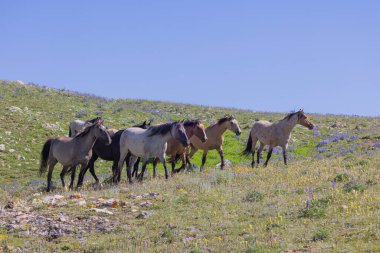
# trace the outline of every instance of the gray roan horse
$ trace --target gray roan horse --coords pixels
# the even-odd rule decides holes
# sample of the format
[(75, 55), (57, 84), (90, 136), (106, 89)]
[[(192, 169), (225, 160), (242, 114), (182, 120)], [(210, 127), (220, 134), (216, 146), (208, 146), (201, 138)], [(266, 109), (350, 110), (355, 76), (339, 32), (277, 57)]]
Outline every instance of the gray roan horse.
[(273, 123), (266, 121), (259, 121), (254, 124), (251, 129), (250, 135), (247, 142), (246, 148), (243, 152), (243, 155), (248, 155), (252, 152), (252, 161), (251, 166), (254, 167), (255, 165), (254, 157), (257, 140), (260, 144), (257, 153), (257, 164), (259, 165), (261, 153), (265, 145), (269, 145), (269, 149), (266, 161), (263, 166), (267, 166), (268, 162), (271, 157), (272, 153), (274, 147), (279, 146), (282, 148), (283, 156), (285, 165), (287, 164), (286, 151), (291, 134), (291, 132), (296, 125), (299, 124), (308, 128), (311, 130), (314, 126), (305, 114), (303, 110), (299, 110), (298, 112), (294, 112), (289, 114), (281, 120), (275, 123)]
[[(180, 142), (185, 147), (189, 146), (189, 142), (183, 123), (179, 122), (173, 122), (150, 127), (149, 129), (144, 129), (133, 127), (126, 129), (122, 134), (120, 138), (120, 157), (117, 170), (121, 171), (123, 163), (128, 153), (131, 153), (127, 170), (128, 181), (132, 184), (131, 169), (132, 168), (139, 156), (143, 158), (142, 172), (141, 172), (139, 180), (142, 182), (148, 160), (152, 158), (159, 158), (163, 165), (165, 170), (165, 178), (168, 179), (168, 173), (165, 158), (165, 154), (167, 147), (167, 141), (174, 138)], [(157, 165), (154, 162), (154, 167)]]
[(99, 117), (86, 121), (79, 120), (75, 120), (71, 122), (70, 121), (69, 128), (69, 137), (73, 137), (83, 130), (86, 126), (93, 124), (95, 122), (101, 118)]
[(97, 139), (102, 139), (108, 141), (108, 144), (111, 144), (111, 139), (104, 126), (103, 125), (103, 119), (98, 119), (93, 123), (85, 127), (83, 131), (74, 137), (63, 137), (47, 140), (44, 145), (41, 153), (40, 168), (40, 173), (43, 173), (49, 168), (47, 179), (47, 191), (50, 192), (52, 174), (54, 167), (58, 162), (63, 165), (63, 169), (60, 175), (63, 187), (65, 187), (64, 177), (70, 167), (71, 169), (71, 180), (70, 187), (72, 190), (75, 177), (76, 166), (81, 163), (81, 169), (85, 169), (92, 155), (92, 147)]

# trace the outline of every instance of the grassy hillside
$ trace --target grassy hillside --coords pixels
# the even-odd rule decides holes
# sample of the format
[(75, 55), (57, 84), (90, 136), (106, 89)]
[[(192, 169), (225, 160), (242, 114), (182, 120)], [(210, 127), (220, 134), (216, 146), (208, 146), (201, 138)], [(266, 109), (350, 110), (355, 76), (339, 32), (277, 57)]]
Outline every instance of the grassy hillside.
[[(112, 100), (90, 95), (32, 85), (26, 85), (15, 82), (0, 81), (0, 143), (6, 147), (0, 154), (0, 206), (8, 206), (0, 212), (0, 251), (55, 251), (118, 252), (136, 251), (157, 252), (264, 252), (350, 251), (371, 252), (380, 251), (380, 195), (379, 178), (380, 119), (352, 116), (311, 114), (312, 121), (318, 127), (312, 132), (298, 125), (294, 130), (289, 150), (289, 166), (284, 167), (280, 156), (275, 154), (267, 168), (248, 168), (249, 159), (238, 155), (244, 148), (250, 128), (255, 121), (261, 119), (275, 121), (285, 116), (287, 112), (272, 113), (141, 100)], [(207, 126), (226, 114), (235, 115), (243, 131), (240, 139), (235, 138), (233, 133), (227, 131), (224, 146), (225, 156), (234, 166), (225, 171), (215, 170), (215, 165), (220, 162), (216, 151), (209, 152), (205, 172), (183, 173), (165, 181), (162, 174), (160, 178), (147, 180), (142, 184), (129, 185), (124, 182), (118, 187), (104, 187), (101, 191), (85, 187), (80, 193), (62, 192), (58, 178), (61, 167), (56, 165), (54, 179), (58, 188), (53, 194), (42, 193), (46, 178), (38, 176), (39, 153), (45, 140), (50, 137), (67, 135), (69, 122), (76, 118), (85, 120), (101, 115), (109, 127), (121, 129), (145, 120), (151, 120), (155, 123), (184, 119), (201, 119)], [(104, 180), (111, 171), (109, 162), (97, 161), (96, 171)], [(105, 208), (113, 213), (92, 213), (93, 208)], [(199, 151), (192, 161), (200, 166), (201, 154)], [(59, 200), (52, 197), (58, 193)]]

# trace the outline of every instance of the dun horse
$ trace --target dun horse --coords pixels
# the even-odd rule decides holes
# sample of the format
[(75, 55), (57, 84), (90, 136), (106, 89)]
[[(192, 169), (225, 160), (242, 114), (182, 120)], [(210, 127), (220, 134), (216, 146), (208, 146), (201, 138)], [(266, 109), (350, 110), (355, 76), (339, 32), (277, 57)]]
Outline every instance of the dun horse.
[(93, 124), (95, 122), (101, 118), (98, 117), (87, 121), (78, 120), (75, 120), (71, 122), (70, 121), (69, 130), (69, 137), (73, 137), (83, 130), (86, 126)]
[[(158, 158), (163, 164), (165, 171), (165, 178), (168, 179), (168, 173), (165, 159), (165, 155), (167, 147), (167, 143), (171, 138), (175, 138), (177, 140), (185, 147), (189, 146), (189, 141), (184, 128), (183, 123), (178, 122), (174, 122), (151, 127), (147, 129), (143, 129), (134, 127), (126, 129), (122, 134), (120, 140), (120, 157), (117, 170), (120, 171), (128, 153), (130, 154), (129, 164), (127, 170), (127, 174), (129, 182), (132, 183), (131, 171), (131, 167), (135, 164), (138, 157), (142, 157), (143, 159), (142, 171), (139, 178), (142, 182), (147, 163), (150, 158)], [(157, 164), (156, 160), (154, 160), (154, 171)]]
[[(166, 154), (170, 157), (172, 168), (172, 173), (180, 171), (186, 167), (186, 163), (190, 165), (189, 157), (187, 152), (187, 148), (183, 146), (180, 142), (173, 138), (168, 141)], [(196, 136), (203, 143), (207, 142), (207, 137), (204, 125), (198, 120), (194, 121), (186, 121), (183, 123), (189, 140), (192, 136)], [(175, 170), (175, 163), (179, 157), (182, 161), (182, 166), (177, 170)]]
[(273, 148), (279, 145), (282, 149), (285, 166), (287, 164), (286, 151), (291, 134), (291, 132), (296, 125), (299, 124), (306, 127), (310, 129), (314, 129), (314, 126), (302, 110), (298, 110), (300, 111), (288, 114), (285, 118), (281, 120), (276, 123), (271, 123), (267, 121), (259, 121), (255, 123), (252, 127), (247, 143), (246, 148), (243, 152), (244, 155), (248, 155), (252, 152), (252, 161), (251, 166), (254, 167), (255, 165), (254, 157), (257, 140), (260, 144), (257, 153), (257, 164), (259, 165), (261, 153), (265, 145), (269, 145), (269, 149), (266, 161), (263, 166), (267, 166), (268, 162), (271, 157)]
[[(112, 172), (113, 170), (113, 176), (112, 180), (114, 184), (120, 181), (120, 174), (117, 170), (118, 163), (120, 154), (120, 139), (121, 135), (124, 130), (120, 130), (116, 132), (113, 130), (107, 130), (112, 140), (111, 146), (105, 141), (99, 138), (95, 143), (92, 150), (92, 156), (89, 162), (87, 167), (83, 170), (80, 171), (79, 176), (77, 187), (79, 187), (83, 185), (84, 176), (88, 169), (89, 169), (91, 173), (97, 184), (99, 184), (99, 180), (95, 173), (94, 165), (96, 161), (99, 157), (104, 160), (109, 161), (113, 161)], [(138, 127), (143, 129), (147, 129), (151, 124), (151, 122), (147, 123), (146, 121), (133, 127)], [(138, 163), (135, 164), (138, 166)]]
[(220, 155), (221, 161), (221, 169), (224, 169), (225, 164), (224, 155), (222, 147), (224, 140), (223, 135), (226, 130), (230, 130), (238, 136), (241, 134), (241, 130), (237, 121), (233, 116), (227, 116), (220, 119), (217, 123), (206, 128), (206, 134), (208, 138), (204, 144), (198, 137), (194, 136), (190, 137), (191, 147), (191, 151), (189, 156), (192, 157), (196, 153), (198, 149), (203, 149), (203, 154), (201, 170), (203, 170), (206, 160), (208, 151), (216, 149)]
[(48, 166), (49, 168), (47, 179), (47, 191), (50, 192), (52, 174), (54, 167), (58, 162), (63, 165), (63, 169), (60, 175), (63, 187), (65, 187), (64, 177), (68, 169), (71, 168), (71, 179), (70, 188), (72, 189), (75, 177), (76, 166), (81, 163), (81, 169), (85, 169), (92, 155), (92, 147), (97, 139), (101, 139), (111, 144), (111, 139), (104, 126), (103, 125), (103, 119), (99, 119), (89, 125), (80, 133), (73, 138), (69, 137), (64, 137), (46, 140), (41, 153), (40, 170), (40, 174), (46, 172)]

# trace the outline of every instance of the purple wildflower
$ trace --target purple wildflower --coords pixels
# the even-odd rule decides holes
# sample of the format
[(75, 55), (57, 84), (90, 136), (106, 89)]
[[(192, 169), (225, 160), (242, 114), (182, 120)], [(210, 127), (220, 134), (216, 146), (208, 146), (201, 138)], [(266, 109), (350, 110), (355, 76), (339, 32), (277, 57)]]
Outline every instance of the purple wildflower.
[(319, 146), (326, 145), (331, 142), (330, 141), (329, 139), (326, 139), (321, 141), (318, 143)]
[(331, 182), (332, 188), (335, 189), (335, 185), (336, 183), (334, 178)]
[(350, 140), (354, 141), (354, 140), (358, 139), (358, 135), (352, 135), (351, 137), (350, 135)]
[(316, 125), (313, 129), (313, 135), (317, 137), (322, 135), (321, 134), (321, 132), (320, 134), (319, 129)]
[(310, 206), (310, 199), (307, 199), (306, 204), (306, 208), (307, 210)]
[(376, 148), (380, 148), (380, 140), (373, 146)]

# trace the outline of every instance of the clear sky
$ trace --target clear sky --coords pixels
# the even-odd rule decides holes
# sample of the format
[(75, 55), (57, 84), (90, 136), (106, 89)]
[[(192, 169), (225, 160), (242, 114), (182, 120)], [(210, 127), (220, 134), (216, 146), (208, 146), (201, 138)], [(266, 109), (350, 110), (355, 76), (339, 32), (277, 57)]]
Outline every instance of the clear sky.
[(60, 88), (64, 88), (114, 98), (138, 98), (268, 111), (286, 112), (301, 108), (308, 112), (350, 114), (380, 116), (380, 1), (355, 0), (293, 1), (193, 1), (168, 0), (104, 1), (25, 1), (1, 0), (0, 7), (0, 79), (19, 80)]

